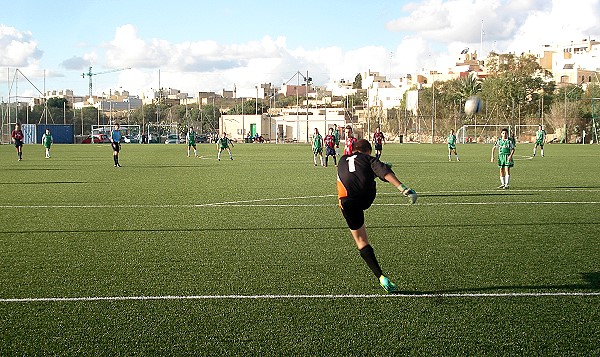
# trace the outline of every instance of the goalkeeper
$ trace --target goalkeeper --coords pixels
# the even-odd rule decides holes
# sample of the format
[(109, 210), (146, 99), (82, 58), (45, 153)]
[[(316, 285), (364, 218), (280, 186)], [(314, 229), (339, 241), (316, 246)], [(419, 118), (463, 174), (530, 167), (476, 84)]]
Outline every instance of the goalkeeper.
[(371, 144), (365, 138), (355, 142), (353, 153), (349, 155), (343, 155), (338, 162), (337, 190), (340, 208), (350, 230), (361, 256), (377, 278), (384, 289), (390, 293), (396, 290), (397, 286), (384, 276), (376, 258), (373, 249), (369, 243), (366, 228), (364, 224), (364, 211), (370, 207), (376, 196), (376, 186), (375, 177), (379, 177), (382, 181), (388, 182), (398, 188), (404, 196), (408, 197), (411, 203), (415, 203), (417, 199), (416, 192), (406, 187), (396, 176), (389, 166), (371, 155), (372, 149)]

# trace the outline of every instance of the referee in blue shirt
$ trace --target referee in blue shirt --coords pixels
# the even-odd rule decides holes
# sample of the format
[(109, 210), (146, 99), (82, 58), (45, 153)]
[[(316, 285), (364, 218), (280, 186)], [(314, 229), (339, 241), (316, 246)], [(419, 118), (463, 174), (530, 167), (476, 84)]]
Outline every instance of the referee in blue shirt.
[(119, 159), (120, 143), (122, 135), (121, 134), (120, 130), (120, 126), (118, 123), (114, 125), (114, 129), (111, 132), (110, 140), (113, 151), (114, 167), (122, 167), (119, 163)]

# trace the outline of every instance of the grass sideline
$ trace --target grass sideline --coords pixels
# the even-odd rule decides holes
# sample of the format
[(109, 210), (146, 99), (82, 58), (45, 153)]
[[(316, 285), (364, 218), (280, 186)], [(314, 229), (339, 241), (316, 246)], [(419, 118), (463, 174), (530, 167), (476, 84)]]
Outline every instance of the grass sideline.
[[(448, 162), (445, 145), (386, 144), (382, 159), (391, 163), (399, 178), (420, 193), (418, 204), (412, 206), (391, 186), (378, 182), (378, 199), (365, 216), (371, 240), (384, 271), (400, 286), (403, 296), (387, 297), (359, 256), (335, 204), (335, 168), (314, 167), (308, 145), (240, 144), (234, 147), (234, 160), (217, 161), (214, 145), (198, 145), (202, 159), (186, 158), (184, 145), (123, 145), (120, 168), (113, 168), (109, 145), (53, 145), (51, 159), (45, 159), (41, 145), (25, 145), (23, 161), (17, 162), (13, 146), (0, 145), (0, 321), (0, 354), (106, 355), (165, 354), (223, 355), (388, 355), (411, 354), (444, 355), (600, 355), (600, 295), (600, 225), (599, 145), (546, 145), (546, 157), (531, 158), (532, 144), (518, 144), (510, 191), (495, 190), (499, 182), (496, 164), (490, 162), (490, 145), (458, 145), (461, 162)], [(159, 297), (163, 299), (86, 300), (82, 298)], [(74, 298), (66, 301), (34, 300), (42, 298)]]

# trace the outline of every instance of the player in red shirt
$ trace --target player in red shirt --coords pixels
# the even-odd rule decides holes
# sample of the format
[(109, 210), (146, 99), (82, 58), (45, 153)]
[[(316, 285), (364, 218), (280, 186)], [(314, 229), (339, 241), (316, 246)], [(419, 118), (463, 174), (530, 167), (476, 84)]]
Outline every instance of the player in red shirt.
[(345, 129), (346, 133), (346, 137), (343, 155), (351, 155), (353, 152), (353, 147), (357, 140), (353, 135), (352, 128), (349, 124)]
[(22, 150), (24, 135), (21, 129), (21, 124), (17, 123), (15, 126), (15, 128), (11, 133), (11, 137), (14, 144), (15, 145), (18, 156), (18, 161), (22, 161)]
[(382, 151), (382, 147), (385, 142), (385, 138), (383, 133), (381, 131), (380, 127), (377, 127), (375, 133), (374, 132), (372, 141), (374, 145), (375, 151), (375, 157), (379, 159), (381, 156)]
[(392, 292), (397, 289), (396, 285), (384, 276), (369, 242), (364, 220), (364, 211), (370, 207), (376, 196), (376, 186), (375, 177), (379, 177), (382, 181), (388, 182), (398, 188), (404, 196), (408, 197), (411, 203), (416, 203), (417, 195), (415, 191), (405, 186), (396, 176), (390, 167), (371, 155), (372, 149), (368, 140), (360, 139), (354, 145), (354, 152), (350, 155), (341, 156), (338, 166), (337, 189), (339, 205), (353, 237), (361, 256), (377, 278), (384, 289), (388, 292)]
[(326, 152), (325, 159), (325, 167), (329, 166), (328, 165), (328, 157), (332, 155), (334, 162), (334, 164), (337, 168), (337, 160), (336, 153), (335, 149), (336, 141), (334, 133), (334, 128), (332, 127), (330, 128), (329, 129), (329, 133), (325, 136), (324, 141), (325, 148)]

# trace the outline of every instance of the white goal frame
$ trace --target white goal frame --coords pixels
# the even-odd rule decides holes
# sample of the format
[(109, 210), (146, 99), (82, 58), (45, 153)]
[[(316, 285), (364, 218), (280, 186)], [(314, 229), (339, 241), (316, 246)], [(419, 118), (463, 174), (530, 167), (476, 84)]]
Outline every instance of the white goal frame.
[(166, 124), (148, 123), (147, 126), (147, 130), (146, 135), (147, 143), (150, 143), (151, 133), (152, 135), (151, 129), (153, 128), (155, 132), (159, 135), (159, 137), (165, 133), (170, 134), (177, 134), (179, 137), (178, 124), (176, 123)]
[[(119, 124), (121, 133), (124, 135), (130, 135), (134, 134), (138, 135), (138, 143), (141, 143), (141, 139), (142, 131), (140, 125), (135, 125), (125, 124), (123, 125)], [(91, 125), (91, 135), (98, 134), (105, 134), (109, 137), (111, 132), (115, 125), (111, 125), (105, 124), (107, 125)]]
[[(511, 126), (508, 124), (503, 125), (485, 124), (481, 125), (464, 125), (456, 131), (456, 135), (458, 142), (463, 144), (468, 143), (479, 143), (480, 141), (476, 139), (480, 136), (482, 136), (483, 130), (491, 128), (495, 128), (498, 133), (498, 138), (502, 128), (507, 128), (509, 131), (509, 135), (511, 132)], [(493, 143), (491, 136), (482, 141), (485, 143)], [(478, 129), (481, 129), (480, 133), (478, 135)]]

